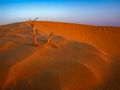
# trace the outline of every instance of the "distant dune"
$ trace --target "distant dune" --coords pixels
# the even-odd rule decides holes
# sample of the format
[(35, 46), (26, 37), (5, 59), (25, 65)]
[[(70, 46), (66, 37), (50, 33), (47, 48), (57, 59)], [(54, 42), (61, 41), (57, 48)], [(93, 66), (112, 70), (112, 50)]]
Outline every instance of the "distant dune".
[[(36, 47), (33, 46), (33, 40), (32, 29), (29, 23), (31, 22), (25, 22), (6, 25), (0, 26), (0, 90), (97, 90), (119, 90), (120, 88), (119, 83), (120, 85), (120, 38), (119, 40), (120, 32), (120, 27), (111, 27), (95, 26), (75, 24), (66, 23), (52, 22), (42, 22), (38, 21), (34, 23), (37, 30), (37, 40), (40, 46)], [(46, 43), (48, 37), (51, 32), (55, 33), (50, 42)]]

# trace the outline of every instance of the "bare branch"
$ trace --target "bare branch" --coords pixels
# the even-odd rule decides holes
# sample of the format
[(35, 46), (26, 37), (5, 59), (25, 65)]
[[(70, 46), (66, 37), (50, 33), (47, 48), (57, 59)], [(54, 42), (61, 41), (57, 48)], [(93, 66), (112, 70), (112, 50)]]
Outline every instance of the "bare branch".
[(35, 26), (34, 22), (39, 18), (37, 16), (37, 19), (36, 17), (34, 21), (31, 21), (31, 18), (29, 18), (30, 22), (31, 27), (32, 25), (33, 35), (33, 42), (34, 46), (38, 46), (37, 39)]
[(33, 22), (34, 23), (38, 18), (37, 16)]
[(49, 36), (47, 42), (48, 43), (49, 43), (54, 33), (52, 32)]

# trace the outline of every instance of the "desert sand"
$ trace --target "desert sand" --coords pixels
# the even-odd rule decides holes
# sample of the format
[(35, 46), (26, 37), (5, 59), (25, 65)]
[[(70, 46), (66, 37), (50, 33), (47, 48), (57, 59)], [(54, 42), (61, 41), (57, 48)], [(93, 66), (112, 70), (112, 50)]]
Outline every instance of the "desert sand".
[[(35, 27), (37, 31), (37, 40), (39, 45), (36, 48), (33, 44), (33, 36), (32, 27), (28, 24), (31, 22), (26, 22), (4, 25), (0, 26), (0, 90), (97, 90), (119, 90), (120, 88), (119, 83), (120, 85), (120, 38), (119, 40), (120, 32), (120, 27), (96, 26), (89, 25), (73, 24), (67, 23), (53, 22), (35, 21)], [(51, 32), (55, 32), (51, 39), (49, 43), (46, 42), (48, 37)]]

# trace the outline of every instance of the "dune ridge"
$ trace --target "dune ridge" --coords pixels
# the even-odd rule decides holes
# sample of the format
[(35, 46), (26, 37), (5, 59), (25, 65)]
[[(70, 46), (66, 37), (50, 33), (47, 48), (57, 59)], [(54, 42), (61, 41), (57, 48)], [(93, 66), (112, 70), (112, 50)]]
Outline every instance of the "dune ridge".
[[(111, 88), (111, 84), (115, 82), (116, 70), (117, 72), (117, 78), (119, 78), (119, 71), (118, 66), (120, 65), (115, 62), (119, 62), (120, 48), (120, 39), (119, 41), (120, 27), (105, 27), (75, 24), (60, 23), (54, 22), (38, 22), (40, 21), (34, 23), (37, 30), (37, 34), (38, 34), (37, 38), (39, 45), (37, 48), (32, 45), (32, 29), (29, 25), (30, 22), (19, 23), (1, 26), (0, 27), (0, 39), (1, 37), (0, 44), (0, 77), (1, 89), (7, 90), (11, 90), (12, 87), (15, 90), (27, 90), (25, 89), (37, 90), (41, 89), (48, 90), (86, 90), (101, 89), (105, 90)], [(52, 38), (52, 42), (46, 43), (48, 37), (51, 32), (53, 32), (56, 34)], [(113, 88), (119, 88), (119, 79), (116, 84), (113, 85)]]

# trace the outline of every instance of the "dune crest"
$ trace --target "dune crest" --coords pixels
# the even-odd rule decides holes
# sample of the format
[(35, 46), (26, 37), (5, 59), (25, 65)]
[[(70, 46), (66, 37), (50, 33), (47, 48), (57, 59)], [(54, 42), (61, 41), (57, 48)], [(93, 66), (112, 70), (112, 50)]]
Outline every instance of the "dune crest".
[[(35, 26), (37, 29), (37, 40), (39, 44), (39, 47), (34, 47), (32, 41), (33, 40), (32, 35), (32, 28), (26, 23), (30, 22), (26, 22), (24, 23), (20, 23), (11, 25), (1, 26), (1, 32), (4, 34), (1, 36), (0, 47), (0, 73), (1, 79), (0, 77), (1, 88), (5, 90), (27, 90), (25, 89), (32, 90), (37, 90), (41, 89), (48, 90), (79, 90), (84, 89), (82, 90), (98, 88), (96, 89), (106, 88), (103, 86), (108, 86), (109, 80), (112, 84), (116, 78), (110, 79), (110, 77), (115, 75), (114, 71), (116, 70), (120, 71), (114, 66), (119, 58), (115, 59), (119, 55), (120, 47), (119, 48), (120, 42), (118, 38), (120, 33), (119, 30), (120, 28), (112, 27), (103, 27), (91, 26), (75, 24), (56, 23), (50, 22), (35, 22)], [(48, 43), (46, 43), (51, 32), (54, 32), (55, 34)], [(112, 70), (113, 66), (115, 68)], [(112, 61), (115, 60), (115, 62)]]

